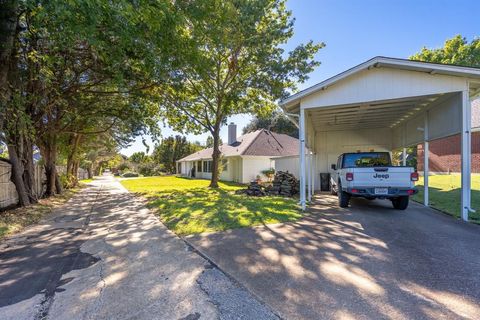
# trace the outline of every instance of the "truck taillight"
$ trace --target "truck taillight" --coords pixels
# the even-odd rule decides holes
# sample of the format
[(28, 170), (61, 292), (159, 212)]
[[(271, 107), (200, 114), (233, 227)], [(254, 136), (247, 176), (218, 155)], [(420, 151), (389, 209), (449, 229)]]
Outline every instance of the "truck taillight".
[(418, 172), (412, 172), (411, 175), (411, 181), (418, 181), (419, 179), (419, 177)]
[(354, 180), (354, 176), (353, 173), (349, 172), (347, 172), (346, 175), (346, 180), (348, 181), (352, 181)]

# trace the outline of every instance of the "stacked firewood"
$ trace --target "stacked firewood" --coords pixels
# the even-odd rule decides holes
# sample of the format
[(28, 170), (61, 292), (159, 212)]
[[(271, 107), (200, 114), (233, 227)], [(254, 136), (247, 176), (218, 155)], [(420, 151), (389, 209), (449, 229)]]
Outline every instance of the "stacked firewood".
[(251, 196), (263, 196), (267, 195), (263, 186), (256, 181), (252, 181), (247, 188), (248, 189), (241, 189), (236, 191), (237, 194), (245, 194)]
[(299, 192), (299, 183), (295, 176), (288, 172), (278, 171), (275, 176), (271, 184), (265, 187), (256, 181), (252, 181), (246, 189), (237, 190), (236, 193), (239, 194), (245, 194), (251, 196), (255, 196), (278, 195), (287, 197), (291, 197)]
[(288, 172), (278, 171), (275, 175), (274, 179), (271, 186), (267, 187), (266, 190), (269, 195), (273, 195), (292, 196), (299, 192), (299, 183), (297, 179), (296, 179), (294, 175)]

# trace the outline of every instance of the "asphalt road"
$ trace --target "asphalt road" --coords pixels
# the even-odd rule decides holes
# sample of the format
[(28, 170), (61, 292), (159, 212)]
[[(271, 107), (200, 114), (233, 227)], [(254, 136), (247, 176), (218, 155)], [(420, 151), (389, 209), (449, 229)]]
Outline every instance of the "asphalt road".
[(336, 199), (326, 195), (319, 195), (315, 206), (310, 210), (310, 214), (297, 222), (233, 230), (225, 232), (192, 236), (187, 239), (193, 246), (208, 256), (223, 270), (238, 280), (286, 319), (480, 319), (480, 226), (467, 224), (414, 203), (405, 211), (394, 211), (388, 201), (352, 200), (352, 208), (340, 209), (336, 204)]
[(41, 223), (0, 244), (0, 320), (43, 319), (185, 319), (189, 320), (206, 319), (277, 319), (276, 315), (242, 286), (232, 280), (189, 247), (157, 220), (141, 202), (130, 194), (110, 175), (96, 181)]

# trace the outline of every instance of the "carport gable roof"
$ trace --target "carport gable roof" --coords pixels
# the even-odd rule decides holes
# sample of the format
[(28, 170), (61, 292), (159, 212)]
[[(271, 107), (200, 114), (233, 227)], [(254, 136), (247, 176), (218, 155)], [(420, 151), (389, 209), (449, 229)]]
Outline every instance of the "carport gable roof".
[(439, 74), (464, 77), (470, 79), (478, 79), (480, 82), (480, 68), (467, 67), (455, 65), (434, 63), (395, 58), (378, 56), (343, 72), (315, 85), (299, 92), (281, 101), (280, 105), (287, 113), (298, 112), (300, 100), (304, 97), (322, 90), (326, 90), (327, 88), (344, 79), (364, 70), (379, 67), (386, 67), (420, 72), (424, 72), (432, 74)]

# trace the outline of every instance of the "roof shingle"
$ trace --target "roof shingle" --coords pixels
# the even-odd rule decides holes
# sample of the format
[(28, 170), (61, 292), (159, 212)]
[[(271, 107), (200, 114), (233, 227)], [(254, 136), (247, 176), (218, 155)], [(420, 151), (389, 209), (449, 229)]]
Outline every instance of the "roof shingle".
[[(284, 134), (279, 134), (263, 129), (261, 129), (238, 137), (237, 142), (231, 145), (223, 144), (220, 148), (223, 157), (227, 157), (244, 155), (255, 156), (285, 156), (298, 155), (299, 151), (299, 140)], [(177, 161), (192, 161), (212, 158), (213, 148), (206, 148), (183, 158)]]

